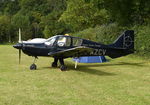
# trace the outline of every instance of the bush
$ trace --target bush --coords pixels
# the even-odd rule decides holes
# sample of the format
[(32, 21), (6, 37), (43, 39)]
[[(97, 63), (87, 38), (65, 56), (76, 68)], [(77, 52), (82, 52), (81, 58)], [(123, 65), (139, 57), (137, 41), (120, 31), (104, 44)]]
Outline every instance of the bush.
[(91, 40), (99, 42), (106, 44), (110, 44), (114, 42), (112, 41), (115, 41), (120, 34), (124, 31), (128, 29), (133, 29), (135, 32), (135, 46), (136, 54), (139, 55), (146, 56), (150, 56), (150, 29), (150, 25), (146, 25), (138, 26), (137, 25), (131, 28), (129, 27), (122, 27), (116, 24), (117, 23), (113, 23), (108, 25), (96, 26), (95, 28), (91, 28), (81, 31), (77, 33), (74, 33), (73, 36), (75, 36)]
[(74, 34), (72, 35), (84, 38), (95, 41), (100, 42), (105, 44), (109, 44), (113, 42), (125, 29), (124, 27), (120, 27), (115, 23), (114, 23), (107, 25), (97, 26), (94, 28), (90, 28)]
[(150, 25), (145, 25), (141, 26), (134, 26), (133, 28), (135, 31), (135, 48), (138, 54), (139, 55), (146, 56), (150, 56), (149, 51), (150, 53)]

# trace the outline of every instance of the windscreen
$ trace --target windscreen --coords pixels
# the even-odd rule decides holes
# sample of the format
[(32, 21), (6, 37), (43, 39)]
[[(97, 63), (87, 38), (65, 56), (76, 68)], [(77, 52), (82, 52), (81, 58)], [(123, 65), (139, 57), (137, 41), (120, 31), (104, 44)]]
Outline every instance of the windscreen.
[(44, 43), (49, 46), (53, 46), (54, 42), (56, 41), (56, 37), (51, 37), (53, 38), (50, 38)]

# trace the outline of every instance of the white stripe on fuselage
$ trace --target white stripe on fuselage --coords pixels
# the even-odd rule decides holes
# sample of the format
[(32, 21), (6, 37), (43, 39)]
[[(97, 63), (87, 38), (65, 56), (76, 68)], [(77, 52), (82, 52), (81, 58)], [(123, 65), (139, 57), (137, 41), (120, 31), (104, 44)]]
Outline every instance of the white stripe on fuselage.
[(43, 43), (47, 40), (43, 38), (36, 38), (31, 40), (25, 41), (22, 42), (24, 43)]

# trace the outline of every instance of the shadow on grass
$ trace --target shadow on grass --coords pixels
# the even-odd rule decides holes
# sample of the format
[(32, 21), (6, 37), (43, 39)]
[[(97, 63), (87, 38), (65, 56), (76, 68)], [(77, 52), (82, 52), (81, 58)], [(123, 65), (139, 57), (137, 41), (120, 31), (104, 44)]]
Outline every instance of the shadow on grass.
[[(67, 71), (73, 70), (78, 72), (82, 72), (94, 75), (103, 76), (113, 76), (117, 74), (111, 73), (110, 73), (94, 69), (90, 68), (93, 67), (98, 67), (107, 66), (105, 67), (110, 66), (116, 66), (120, 65), (120, 68), (122, 65), (129, 66), (135, 66), (142, 67), (146, 65), (142, 65), (145, 63), (131, 63), (125, 62), (111, 63), (112, 64), (108, 63), (98, 64), (99, 63), (95, 64), (91, 64), (83, 65), (79, 65), (77, 69), (74, 68), (74, 63), (70, 62), (66, 62), (68, 70)], [(56, 68), (48, 67), (43, 67), (38, 69), (39, 70), (49, 69), (58, 70), (59, 68), (60, 67)]]
[[(69, 68), (65, 71), (71, 71), (71, 70), (79, 72), (82, 72), (94, 75), (105, 76), (110, 76), (117, 75), (113, 73), (109, 73), (102, 71), (94, 69), (92, 69), (86, 66), (83, 66), (83, 65), (79, 67), (76, 69), (75, 69), (73, 65), (68, 65), (67, 68)], [(58, 66), (58, 68), (46, 67), (42, 67), (37, 70), (51, 69), (56, 70), (60, 70)]]
[(133, 63), (123, 62), (119, 62), (117, 63), (110, 63), (112, 64), (108, 63), (104, 63), (98, 64), (99, 63), (93, 64), (88, 64), (87, 62), (87, 65), (79, 65), (77, 69), (74, 68), (74, 64), (73, 63), (69, 63), (68, 68), (72, 70), (77, 70), (75, 71), (83, 72), (96, 75), (105, 76), (112, 76), (117, 74), (111, 73), (110, 73), (98, 70), (90, 68), (93, 67), (99, 67), (106, 66), (104, 67), (111, 66), (120, 66), (121, 67), (123, 65), (128, 66), (132, 66), (130, 67), (135, 66), (141, 67), (146, 66), (142, 64), (144, 64), (144, 62), (138, 63)]
[[(107, 66), (105, 67), (110, 66), (123, 66), (121, 65), (126, 66), (133, 66), (142, 67), (147, 65), (143, 65), (144, 63), (145, 62), (137, 63), (133, 63), (123, 62), (119, 62), (117, 63), (105, 63), (97, 64), (99, 63), (87, 65), (90, 67), (94, 67), (97, 66), (95, 67)], [(85, 66), (86, 66), (86, 65), (85, 64)]]
[(68, 69), (71, 70), (77, 71), (78, 72), (82, 72), (94, 75), (103, 76), (113, 76), (117, 74), (105, 72), (101, 70), (98, 70), (90, 68), (91, 66), (92, 65), (88, 66), (84, 65), (80, 65), (76, 70), (73, 65), (68, 65)]

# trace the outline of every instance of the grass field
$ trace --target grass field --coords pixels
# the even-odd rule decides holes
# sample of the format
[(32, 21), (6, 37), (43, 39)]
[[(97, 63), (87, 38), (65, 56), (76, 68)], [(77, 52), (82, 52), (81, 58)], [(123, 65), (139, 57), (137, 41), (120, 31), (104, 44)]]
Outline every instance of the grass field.
[(79, 64), (77, 70), (74, 69), (74, 62), (72, 62), (70, 58), (65, 60), (68, 67), (68, 71), (62, 72), (57, 68), (51, 68), (50, 66), (53, 59), (51, 58), (46, 58), (42, 57), (38, 59), (37, 65), (39, 70), (34, 71), (30, 71), (29, 68), (30, 64), (32, 64), (33, 58), (26, 55), (22, 54), (22, 60), (20, 66), (18, 63), (18, 50), (14, 49), (11, 45), (0, 45), (0, 105), (150, 105), (150, 61), (143, 60), (132, 55), (120, 58), (114, 60), (110, 60), (110, 62), (99, 64)]

